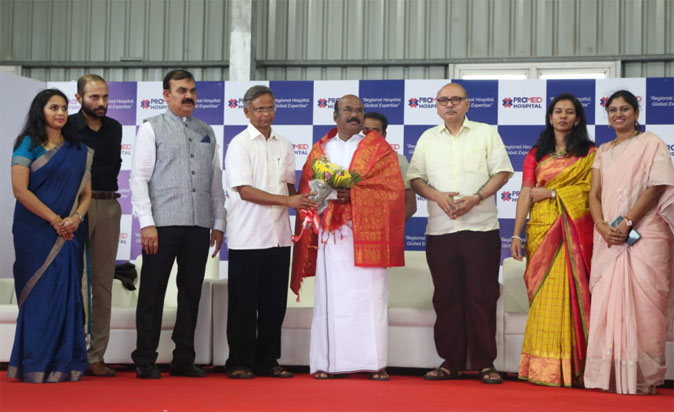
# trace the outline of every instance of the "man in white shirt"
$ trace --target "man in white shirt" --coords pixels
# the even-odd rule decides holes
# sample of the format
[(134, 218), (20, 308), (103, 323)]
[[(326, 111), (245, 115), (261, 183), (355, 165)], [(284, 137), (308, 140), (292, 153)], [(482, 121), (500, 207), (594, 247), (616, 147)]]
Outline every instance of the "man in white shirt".
[(427, 199), (428, 215), (426, 254), (435, 288), (433, 302), (437, 317), (434, 330), (435, 343), (439, 356), (446, 360), (438, 368), (427, 373), (424, 378), (430, 380), (459, 379), (466, 366), (468, 348), (470, 353), (470, 368), (479, 371), (483, 383), (501, 383), (502, 379), (492, 365), (496, 355), (496, 302), (499, 296), (498, 278), (500, 259), (500, 239), (495, 194), (514, 173), (502, 141), (496, 130), (487, 124), (469, 121), (466, 116), (470, 103), (465, 89), (460, 84), (450, 83), (441, 88), (437, 96), (437, 112), (445, 122), (424, 132), (418, 141), (406, 176), (415, 192)]
[(229, 357), (225, 366), (227, 376), (234, 379), (249, 379), (256, 375), (290, 379), (294, 375), (277, 363), (281, 353), (281, 330), (286, 308), (292, 232), (290, 226), (288, 208), (303, 209), (314, 207), (316, 202), (309, 200), (310, 193), (296, 195), (294, 150), (290, 141), (276, 133), (271, 127), (275, 116), (275, 101), (272, 89), (259, 85), (250, 88), (244, 95), (244, 113), (250, 122), (246, 130), (234, 137), (228, 147), (225, 159), (225, 170), (227, 185), (227, 242), (229, 251), (228, 274), (228, 288), (229, 292), (227, 333), (229, 346)]
[(171, 376), (204, 377), (205, 370), (195, 366), (194, 337), (199, 303), (209, 246), (215, 246), (213, 257), (217, 255), (222, 242), (225, 225), (224, 194), (221, 169), (214, 132), (208, 124), (192, 116), (197, 101), (196, 84), (192, 74), (184, 70), (172, 70), (163, 79), (163, 95), (169, 109), (164, 113), (150, 118), (139, 128), (134, 145), (132, 169), (129, 181), (134, 212), (140, 223), (143, 261), (136, 315), (137, 346), (131, 357), (136, 365), (137, 377), (143, 379), (159, 379), (161, 374), (155, 363), (160, 335), (164, 297), (173, 262), (177, 259), (178, 308), (172, 338), (176, 344), (171, 365)]

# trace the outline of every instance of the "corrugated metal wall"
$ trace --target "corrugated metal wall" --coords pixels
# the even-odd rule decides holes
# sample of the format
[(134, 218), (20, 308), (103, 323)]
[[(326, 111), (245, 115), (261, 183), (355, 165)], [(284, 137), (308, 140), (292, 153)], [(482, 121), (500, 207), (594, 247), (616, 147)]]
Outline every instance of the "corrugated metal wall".
[[(220, 80), (228, 78), (228, 70), (223, 65), (229, 54), (229, 0), (0, 0), (0, 58), (4, 61), (26, 60), (52, 62), (87, 61), (120, 63), (120, 58), (137, 57), (156, 66), (165, 61), (180, 62), (192, 70), (199, 80)], [(101, 74), (108, 80), (161, 80), (167, 68), (106, 68), (91, 66), (74, 68), (25, 68), (21, 74), (33, 78), (52, 81), (76, 79), (84, 73), (92, 71)], [(211, 61), (215, 67), (201, 69), (190, 66), (189, 61)]]
[[(674, 76), (674, 28), (674, 0), (253, 0), (255, 13), (254, 37), (258, 67), (255, 78), (277, 80), (322, 79), (447, 78), (446, 59), (495, 58), (509, 59), (562, 56), (670, 55), (668, 62), (625, 63), (621, 74), (626, 77), (655, 76)], [(206, 80), (229, 79), (225, 61), (229, 58), (229, 12), (232, 0), (0, 0), (0, 57), (4, 61), (100, 61), (119, 65), (120, 57), (139, 57), (156, 65), (164, 61), (204, 64), (205, 68), (194, 70), (196, 77)], [(102, 75), (111, 80), (159, 80), (165, 68), (134, 68), (115, 67), (103, 69)], [(22, 74), (45, 80), (75, 80), (85, 68), (26, 68)], [(311, 67), (298, 65), (300, 60), (339, 60), (337, 67)], [(378, 60), (376, 66), (364, 67), (361, 60)], [(355, 65), (343, 60), (361, 61)], [(400, 62), (412, 59), (413, 65)]]

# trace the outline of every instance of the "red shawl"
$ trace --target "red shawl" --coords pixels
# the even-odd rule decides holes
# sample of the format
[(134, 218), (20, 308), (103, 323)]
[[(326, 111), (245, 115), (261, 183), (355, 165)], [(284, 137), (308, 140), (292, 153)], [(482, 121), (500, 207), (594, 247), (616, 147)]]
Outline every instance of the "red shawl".
[[(321, 225), (324, 231), (333, 231), (338, 229), (349, 220), (353, 222), (355, 266), (366, 267), (387, 267), (404, 266), (404, 187), (396, 153), (381, 135), (374, 131), (369, 133), (360, 143), (353, 156), (349, 170), (359, 173), (362, 178), (350, 191), (351, 202), (346, 204), (331, 201), (322, 218)], [(293, 255), (291, 288), (298, 297), (303, 277), (315, 276), (318, 244), (318, 235), (308, 230), (294, 246)], [(313, 178), (312, 161), (317, 158), (324, 157), (323, 145), (338, 133), (335, 127), (314, 145), (303, 168), (298, 193), (310, 192), (308, 182)], [(301, 219), (297, 218), (295, 231), (298, 235), (301, 230)]]

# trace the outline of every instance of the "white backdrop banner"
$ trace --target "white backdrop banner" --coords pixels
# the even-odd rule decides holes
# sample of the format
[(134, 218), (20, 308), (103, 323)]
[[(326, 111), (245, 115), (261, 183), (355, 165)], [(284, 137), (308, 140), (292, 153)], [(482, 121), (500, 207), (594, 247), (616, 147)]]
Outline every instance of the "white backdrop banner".
[[(356, 94), (362, 98), (368, 111), (380, 111), (389, 118), (388, 141), (395, 150), (410, 159), (421, 132), (442, 122), (435, 112), (435, 95), (448, 80), (299, 81), (197, 82), (198, 98), (195, 116), (211, 124), (215, 130), (222, 160), (232, 138), (246, 127), (247, 121), (243, 112), (243, 95), (251, 85), (260, 84), (269, 86), (275, 92), (277, 110), (274, 128), (293, 142), (298, 176), (312, 145), (334, 126), (333, 113), (335, 100), (344, 94)], [(502, 243), (502, 258), (509, 256), (510, 237), (514, 226), (515, 206), (520, 191), (522, 163), (525, 155), (536, 141), (545, 124), (545, 111), (549, 101), (561, 92), (571, 92), (579, 98), (585, 108), (590, 135), (599, 145), (613, 138), (604, 107), (608, 96), (618, 89), (629, 89), (640, 101), (640, 122), (646, 129), (659, 135), (669, 146), (674, 156), (674, 78), (629, 78), (625, 79), (589, 80), (456, 81), (465, 87), (471, 99), (468, 117), (472, 120), (488, 123), (497, 129), (502, 138), (517, 174), (497, 193)], [(131, 156), (137, 126), (146, 118), (166, 111), (161, 82), (110, 82), (110, 108), (108, 114), (122, 123), (124, 132), (122, 148), (123, 163), (119, 181), (123, 214), (118, 261), (133, 259), (141, 253), (139, 225), (132, 215), (128, 182)], [(411, 250), (425, 250), (426, 200), (418, 198), (418, 211), (406, 225), (406, 249)], [(48, 86), (61, 88), (70, 98), (70, 112), (80, 109), (74, 98), (75, 82), (52, 82)], [(223, 261), (227, 259), (226, 246), (220, 255)]]

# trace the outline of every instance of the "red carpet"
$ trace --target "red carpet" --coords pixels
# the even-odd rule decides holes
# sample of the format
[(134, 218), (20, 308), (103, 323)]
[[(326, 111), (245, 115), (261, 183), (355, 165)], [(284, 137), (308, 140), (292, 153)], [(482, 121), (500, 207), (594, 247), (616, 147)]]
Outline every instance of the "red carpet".
[(393, 375), (390, 382), (376, 382), (368, 380), (368, 375), (353, 375), (346, 378), (319, 381), (306, 374), (299, 374), (293, 379), (256, 378), (248, 381), (230, 380), (221, 373), (213, 373), (204, 379), (174, 378), (165, 373), (160, 381), (140, 381), (130, 372), (123, 372), (112, 378), (100, 378), (86, 377), (78, 383), (44, 384), (28, 384), (8, 379), (2, 370), (0, 381), (0, 411), (221, 411), (225, 410), (260, 411), (304, 410), (317, 411), (494, 411), (674, 411), (674, 390), (670, 388), (659, 388), (655, 396), (628, 396), (603, 393), (592, 390), (553, 388), (538, 386), (514, 380), (507, 380), (501, 385), (485, 385), (476, 380), (428, 382), (418, 377)]

